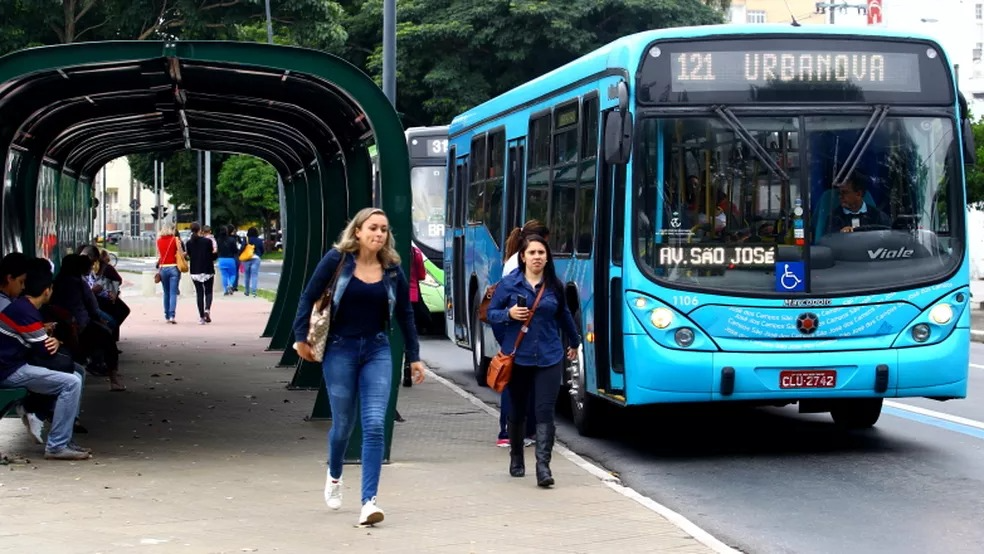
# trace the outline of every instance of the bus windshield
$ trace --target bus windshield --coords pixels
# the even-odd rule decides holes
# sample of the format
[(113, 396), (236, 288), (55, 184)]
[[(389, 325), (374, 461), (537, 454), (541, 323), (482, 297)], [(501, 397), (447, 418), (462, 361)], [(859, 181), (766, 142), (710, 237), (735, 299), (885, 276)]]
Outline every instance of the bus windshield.
[(445, 217), (444, 213), (445, 193), (445, 181), (446, 169), (442, 166), (420, 166), (411, 168), (412, 210), (412, 219), (414, 240), (434, 251), (443, 251), (444, 245), (444, 233)]
[[(962, 194), (953, 121), (946, 117), (878, 113), (877, 125), (871, 112), (842, 115), (787, 114), (734, 116), (720, 111), (716, 116), (647, 118), (640, 121), (636, 161), (640, 178), (635, 181), (633, 223), (637, 258), (652, 278), (671, 286), (756, 295), (774, 293), (855, 294), (923, 284), (949, 276), (961, 262), (964, 248)], [(779, 269), (790, 278), (784, 282), (775, 274)]]

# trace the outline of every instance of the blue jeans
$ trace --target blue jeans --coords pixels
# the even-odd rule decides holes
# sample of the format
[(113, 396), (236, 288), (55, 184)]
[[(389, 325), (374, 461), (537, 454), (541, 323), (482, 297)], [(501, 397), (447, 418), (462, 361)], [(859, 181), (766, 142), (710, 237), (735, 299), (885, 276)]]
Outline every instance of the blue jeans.
[(349, 439), (354, 429), (357, 405), (361, 408), (362, 438), (362, 504), (377, 495), (384, 448), (384, 423), (390, 395), (392, 380), (392, 359), (387, 333), (380, 333), (369, 337), (329, 337), (323, 364), (323, 372), (332, 412), (332, 425), (328, 434), (329, 450), (329, 473), (334, 480), (342, 476), (343, 461)]
[(232, 289), (235, 280), (237, 276), (237, 267), (235, 258), (224, 257), (218, 258), (217, 262), (221, 275), (223, 291), (227, 293)]
[(167, 266), (160, 269), (161, 283), (163, 290), (163, 305), (166, 319), (174, 319), (176, 308), (180, 276), (180, 272), (176, 266)]
[(244, 270), (245, 294), (249, 295), (251, 291), (255, 294), (257, 289), (260, 264), (260, 258), (257, 256), (252, 257), (249, 261), (243, 262)]
[(50, 429), (47, 438), (46, 451), (55, 452), (65, 448), (72, 439), (74, 422), (78, 414), (82, 389), (82, 380), (77, 373), (66, 373), (30, 365), (24, 365), (0, 382), (1, 387), (23, 387), (34, 393), (57, 396)]

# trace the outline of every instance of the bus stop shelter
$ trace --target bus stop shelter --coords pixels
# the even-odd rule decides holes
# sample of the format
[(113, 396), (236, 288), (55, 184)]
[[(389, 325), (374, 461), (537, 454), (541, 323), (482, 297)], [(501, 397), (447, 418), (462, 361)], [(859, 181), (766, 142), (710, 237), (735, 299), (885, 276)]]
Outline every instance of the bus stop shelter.
[[(301, 361), (293, 350), (291, 326), (303, 286), (350, 216), (360, 209), (374, 204), (369, 146), (376, 144), (380, 182), (385, 184), (377, 202), (387, 213), (405, 264), (409, 257), (411, 203), (407, 153), (402, 126), (391, 104), (371, 78), (341, 58), (313, 50), (253, 43), (121, 41), (82, 43), (27, 49), (0, 57), (0, 148), (6, 151), (0, 212), (3, 253), (18, 251), (55, 261), (93, 238), (93, 177), (109, 160), (132, 154), (186, 149), (251, 154), (273, 164), (284, 182), (286, 217), (284, 265), (274, 307), (265, 328), (256, 331), (269, 339), (269, 350), (283, 351), (278, 365), (296, 368), (290, 388), (321, 388), (311, 418), (330, 416), (319, 365)], [(394, 374), (390, 411), (394, 410), (402, 361), (403, 341), (397, 332), (392, 339)], [(388, 423), (385, 456), (388, 460), (393, 425)], [(353, 441), (348, 459), (358, 457), (358, 441)]]

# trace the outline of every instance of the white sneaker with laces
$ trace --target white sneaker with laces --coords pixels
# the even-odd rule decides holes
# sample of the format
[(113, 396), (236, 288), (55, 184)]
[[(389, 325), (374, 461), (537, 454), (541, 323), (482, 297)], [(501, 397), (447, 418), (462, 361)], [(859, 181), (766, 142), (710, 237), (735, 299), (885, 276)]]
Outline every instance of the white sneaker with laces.
[(325, 491), (324, 492), (326, 504), (331, 510), (339, 510), (342, 504), (342, 479), (334, 480), (329, 474), (326, 479)]
[(16, 410), (17, 413), (20, 417), (22, 422), (35, 442), (40, 445), (44, 445), (44, 441), (42, 437), (43, 421), (34, 414), (26, 412), (22, 405), (17, 405)]
[(384, 512), (376, 506), (376, 498), (374, 497), (364, 504), (363, 504), (360, 515), (359, 525), (373, 525), (384, 520)]

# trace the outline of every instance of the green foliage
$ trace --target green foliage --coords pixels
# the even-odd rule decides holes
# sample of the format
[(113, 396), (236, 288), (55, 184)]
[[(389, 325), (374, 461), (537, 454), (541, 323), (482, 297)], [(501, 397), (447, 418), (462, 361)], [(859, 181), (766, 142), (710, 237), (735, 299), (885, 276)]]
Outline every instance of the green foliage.
[[(397, 34), (397, 109), (404, 113), (407, 125), (446, 124), (455, 114), (568, 62), (620, 36), (649, 29), (722, 22), (722, 12), (707, 5), (704, 0), (581, 0), (557, 1), (533, 0), (404, 0), (399, 4)], [(382, 0), (364, 0), (351, 3), (346, 25), (350, 38), (345, 54), (348, 59), (361, 66), (380, 83), (382, 66)]]
[(231, 221), (239, 223), (258, 221), (266, 222), (279, 216), (279, 195), (276, 170), (272, 165), (258, 158), (247, 155), (235, 155), (228, 158), (223, 164), (219, 173), (216, 189), (219, 194), (231, 201), (223, 203), (223, 209), (227, 210)]
[[(104, 40), (157, 40), (168, 39), (191, 40), (254, 40), (266, 42), (264, 0), (1, 0), (0, 9), (0, 54), (35, 45)], [(270, 0), (275, 33), (286, 38), (281, 42), (326, 50), (339, 50), (347, 37), (342, 24), (343, 10), (335, 0)], [(263, 31), (259, 34), (252, 32), (257, 28)]]
[(972, 124), (977, 156), (977, 166), (968, 169), (966, 176), (967, 194), (967, 202), (978, 207), (984, 207), (984, 117), (982, 117)]

